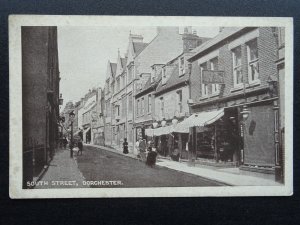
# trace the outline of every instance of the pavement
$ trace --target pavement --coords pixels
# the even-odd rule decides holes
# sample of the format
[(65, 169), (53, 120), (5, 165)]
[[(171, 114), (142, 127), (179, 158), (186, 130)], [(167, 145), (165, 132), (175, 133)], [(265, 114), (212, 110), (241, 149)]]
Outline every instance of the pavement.
[(72, 188), (89, 187), (83, 184), (85, 180), (82, 174), (78, 168), (77, 161), (77, 157), (75, 152), (72, 159), (70, 156), (70, 149), (58, 149), (55, 154), (46, 171), (43, 175), (37, 182), (34, 188), (38, 189), (61, 188)]
[[(198, 164), (195, 166), (191, 166), (186, 162), (177, 162), (164, 158), (158, 158), (156, 165), (178, 171), (198, 176), (212, 180), (218, 182), (233, 186), (278, 186), (283, 185), (269, 178), (265, 178), (256, 176), (255, 173), (249, 173), (249, 175), (245, 175), (239, 168), (210, 168), (206, 166), (202, 166)], [(126, 157), (130, 157), (136, 159), (138, 158), (132, 153), (127, 154), (123, 154), (121, 150), (117, 150), (112, 148), (89, 144), (86, 146), (91, 146), (120, 154)], [(268, 175), (265, 176), (268, 177)]]

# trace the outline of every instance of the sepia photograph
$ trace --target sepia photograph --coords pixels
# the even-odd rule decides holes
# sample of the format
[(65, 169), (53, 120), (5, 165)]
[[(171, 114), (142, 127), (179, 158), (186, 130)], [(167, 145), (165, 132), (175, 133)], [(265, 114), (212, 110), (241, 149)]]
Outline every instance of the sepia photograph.
[(12, 15), (9, 19), (10, 113), (10, 198), (155, 197), (248, 196), (288, 196), (293, 194), (293, 22), (292, 18), (233, 17), (85, 16), (38, 16)]

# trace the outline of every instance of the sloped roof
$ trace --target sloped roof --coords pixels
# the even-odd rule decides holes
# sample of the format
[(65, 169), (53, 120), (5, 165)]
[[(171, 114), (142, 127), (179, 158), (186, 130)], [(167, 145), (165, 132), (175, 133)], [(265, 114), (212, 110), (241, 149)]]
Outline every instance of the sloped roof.
[(192, 52), (194, 52), (196, 53), (187, 60), (192, 61), (195, 57), (196, 56), (202, 52), (203, 52), (227, 38), (228, 38), (233, 35), (242, 30), (246, 28), (244, 27), (226, 27), (225, 29), (213, 38), (203, 43), (203, 44), (192, 50)]
[(148, 44), (149, 43), (137, 42), (133, 42), (133, 47), (135, 55), (138, 55)]
[(117, 64), (115, 63), (110, 63), (112, 75), (114, 77), (116, 73)]
[(162, 82), (159, 83), (157, 87), (156, 92), (155, 94), (159, 94), (170, 88), (175, 86), (176, 85), (180, 84), (180, 83), (188, 81), (189, 77), (188, 78), (188, 73), (183, 74), (185, 75), (179, 76), (179, 69), (178, 65), (176, 65), (173, 70), (170, 71), (171, 73), (168, 80), (167, 80), (165, 85), (162, 85)]

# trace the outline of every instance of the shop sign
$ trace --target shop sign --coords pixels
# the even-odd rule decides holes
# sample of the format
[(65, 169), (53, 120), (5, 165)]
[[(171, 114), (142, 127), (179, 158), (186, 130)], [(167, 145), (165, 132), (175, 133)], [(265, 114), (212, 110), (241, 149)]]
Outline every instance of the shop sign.
[(205, 84), (224, 84), (224, 78), (225, 72), (223, 71), (206, 70), (205, 70), (203, 70), (202, 73), (202, 83)]

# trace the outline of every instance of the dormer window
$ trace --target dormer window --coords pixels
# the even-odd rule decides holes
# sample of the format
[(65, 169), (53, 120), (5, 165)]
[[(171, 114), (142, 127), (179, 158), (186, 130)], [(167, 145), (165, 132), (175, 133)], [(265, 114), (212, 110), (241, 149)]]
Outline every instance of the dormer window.
[(185, 72), (184, 61), (184, 57), (181, 57), (179, 60), (179, 76), (182, 76)]

